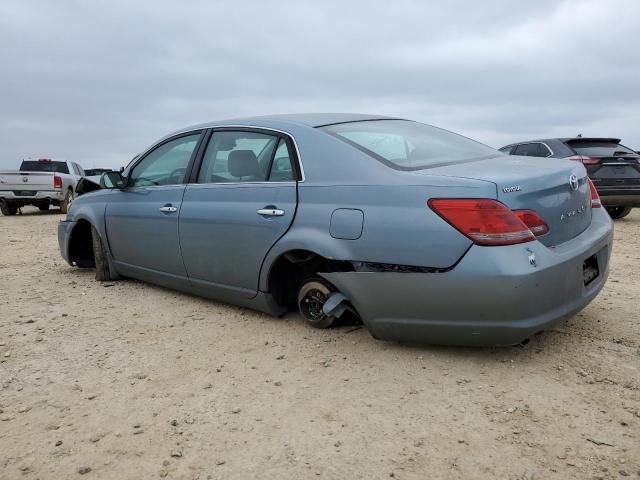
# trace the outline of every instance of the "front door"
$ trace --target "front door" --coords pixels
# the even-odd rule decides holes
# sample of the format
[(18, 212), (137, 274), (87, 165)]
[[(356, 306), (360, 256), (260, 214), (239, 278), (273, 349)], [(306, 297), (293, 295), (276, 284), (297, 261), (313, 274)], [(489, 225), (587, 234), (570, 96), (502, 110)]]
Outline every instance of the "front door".
[(185, 188), (185, 174), (201, 134), (197, 132), (171, 139), (161, 144), (148, 153), (132, 167), (127, 178), (127, 188), (112, 191), (106, 210), (105, 219), (108, 241), (117, 269), (126, 275), (173, 287), (180, 287), (180, 280), (186, 283), (186, 271), (181, 256), (178, 232), (178, 221)]
[(263, 131), (239, 131), (222, 130), (213, 132), (204, 154), (196, 182), (186, 187), (180, 214), (180, 239), (185, 265), (192, 285), (203, 295), (231, 301), (235, 298), (249, 298), (256, 295), (262, 263), (269, 249), (288, 229), (293, 219), (297, 203), (297, 175), (290, 140), (280, 134)]

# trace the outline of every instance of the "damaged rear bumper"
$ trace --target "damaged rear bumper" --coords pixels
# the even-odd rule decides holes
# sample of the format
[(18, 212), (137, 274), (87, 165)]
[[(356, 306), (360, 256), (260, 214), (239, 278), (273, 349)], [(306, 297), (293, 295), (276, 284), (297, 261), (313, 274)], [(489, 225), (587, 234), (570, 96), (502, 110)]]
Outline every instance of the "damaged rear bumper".
[[(591, 226), (577, 237), (554, 248), (549, 248), (538, 242), (498, 247), (473, 246), (456, 267), (449, 271), (437, 273), (354, 272), (337, 272), (321, 274), (349, 299), (374, 337), (381, 339), (411, 343), (481, 346), (513, 345), (522, 341), (583, 309), (601, 290), (608, 276), (612, 237), (612, 222), (602, 209), (594, 212)], [(589, 264), (597, 260), (598, 275), (585, 285), (585, 261)]]

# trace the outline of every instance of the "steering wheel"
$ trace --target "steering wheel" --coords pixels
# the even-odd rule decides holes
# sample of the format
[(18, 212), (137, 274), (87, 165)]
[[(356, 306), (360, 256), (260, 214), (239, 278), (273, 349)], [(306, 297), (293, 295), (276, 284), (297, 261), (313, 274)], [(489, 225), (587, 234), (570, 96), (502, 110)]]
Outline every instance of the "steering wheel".
[(186, 167), (181, 167), (172, 171), (168, 178), (167, 179), (167, 184), (171, 184), (182, 183), (182, 181), (186, 172)]

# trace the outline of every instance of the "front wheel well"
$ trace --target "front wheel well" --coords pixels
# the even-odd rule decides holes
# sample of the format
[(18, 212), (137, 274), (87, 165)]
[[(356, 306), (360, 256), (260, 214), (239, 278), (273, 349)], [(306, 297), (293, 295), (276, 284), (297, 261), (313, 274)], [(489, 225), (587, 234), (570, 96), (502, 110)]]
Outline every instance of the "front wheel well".
[(71, 263), (81, 268), (88, 268), (95, 267), (95, 261), (93, 248), (91, 224), (85, 220), (79, 220), (76, 224), (71, 233), (69, 243), (69, 256)]
[(305, 280), (320, 273), (353, 271), (352, 262), (329, 259), (312, 251), (299, 249), (288, 251), (280, 255), (277, 260), (273, 263), (269, 273), (268, 282), (268, 290), (277, 304), (290, 310), (295, 310), (297, 306), (297, 297), (299, 289)]

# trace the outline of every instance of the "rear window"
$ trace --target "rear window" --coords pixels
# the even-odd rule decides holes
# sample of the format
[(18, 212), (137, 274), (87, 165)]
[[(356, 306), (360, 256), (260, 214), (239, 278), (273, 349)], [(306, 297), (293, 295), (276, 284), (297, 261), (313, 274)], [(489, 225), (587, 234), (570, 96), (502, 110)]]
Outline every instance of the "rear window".
[(28, 161), (24, 160), (20, 167), (20, 171), (47, 172), (60, 173), (65, 174), (69, 174), (69, 170), (66, 162), (60, 161), (42, 161), (40, 160)]
[(571, 141), (569, 145), (577, 154), (587, 156), (604, 156), (602, 157), (630, 154), (635, 154), (634, 151), (620, 144), (613, 142)]
[(470, 160), (498, 156), (498, 152), (492, 148), (448, 131), (416, 122), (403, 120), (375, 120), (344, 123), (318, 127), (322, 130), (352, 145), (393, 168), (404, 170), (422, 169), (445, 164), (459, 163)]

